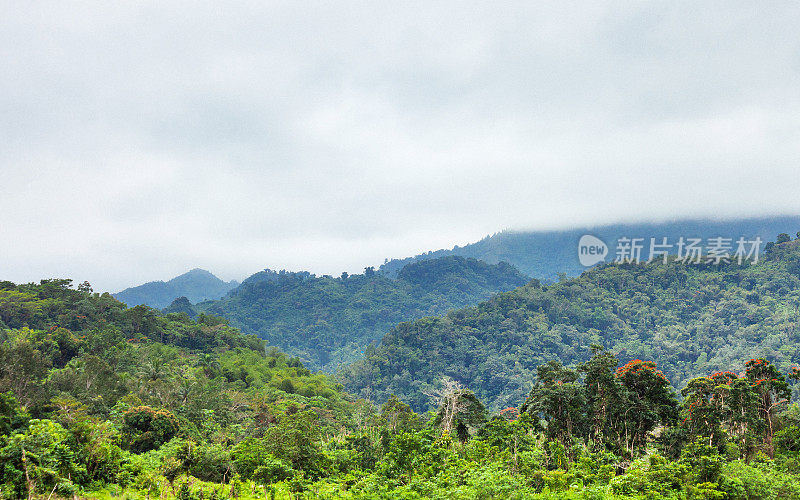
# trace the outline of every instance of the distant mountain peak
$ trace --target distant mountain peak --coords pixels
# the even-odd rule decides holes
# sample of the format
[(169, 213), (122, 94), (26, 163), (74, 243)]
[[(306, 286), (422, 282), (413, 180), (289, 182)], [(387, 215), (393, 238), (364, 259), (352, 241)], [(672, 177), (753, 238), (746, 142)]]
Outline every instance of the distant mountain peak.
[(193, 303), (220, 298), (240, 284), (236, 281), (225, 282), (209, 271), (199, 268), (194, 268), (167, 281), (154, 281), (126, 289), (113, 295), (114, 297), (130, 306), (143, 304), (160, 309), (170, 306), (174, 300), (180, 297), (184, 297)]
[(200, 268), (194, 268), (184, 273), (180, 276), (191, 275), (206, 275), (216, 277), (214, 274), (207, 270)]

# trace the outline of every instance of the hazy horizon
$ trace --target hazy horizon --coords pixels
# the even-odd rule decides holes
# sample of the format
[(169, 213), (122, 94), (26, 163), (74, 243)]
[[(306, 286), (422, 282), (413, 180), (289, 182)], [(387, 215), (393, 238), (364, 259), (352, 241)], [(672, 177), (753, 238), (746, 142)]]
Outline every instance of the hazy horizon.
[(504, 229), (548, 229), (642, 220), (800, 214), (800, 198), (796, 196), (800, 135), (800, 5), (789, 3), (567, 3), (549, 4), (410, 3), (398, 5), (352, 2), (320, 5), (286, 4), (222, 6), (175, 3), (124, 5), (88, 4), (0, 5), (0, 110), (0, 222), (0, 280), (35, 281), (45, 277), (71, 277), (111, 291), (203, 267), (225, 280), (240, 279), (265, 267), (338, 275), (394, 258), (470, 243)]
[[(474, 240), (462, 243), (454, 243), (448, 246), (437, 248), (426, 248), (409, 255), (394, 255), (385, 257), (378, 262), (366, 262), (359, 269), (347, 270), (350, 274), (361, 274), (366, 266), (371, 266), (378, 268), (385, 260), (402, 259), (418, 255), (429, 251), (450, 250), (456, 247), (463, 247), (505, 232), (526, 232), (537, 233), (564, 232), (590, 230), (600, 230), (614, 226), (631, 226), (672, 223), (732, 222), (745, 221), (762, 221), (786, 218), (800, 218), (800, 215), (783, 214), (771, 216), (738, 218), (672, 218), (648, 220), (619, 221), (615, 222), (548, 228), (509, 228), (487, 234)], [(195, 270), (207, 271), (226, 282), (235, 281), (240, 283), (250, 276), (263, 270), (280, 271), (284, 270), (290, 272), (307, 271), (320, 276), (324, 275), (339, 276), (342, 271), (326, 272), (318, 272), (311, 269), (301, 267), (292, 269), (278, 268), (273, 268), (266, 266), (247, 273), (240, 277), (225, 278), (212, 270), (195, 267), (181, 271), (171, 276), (165, 277), (160, 277), (126, 286), (125, 289), (154, 281), (166, 281)], [(756, 235), (746, 235), (720, 234), (720, 236), (730, 237), (743, 236), (753, 237)], [(107, 290), (115, 293), (124, 289), (117, 290)], [(636, 233), (629, 236), (641, 236)], [(769, 235), (774, 239), (775, 235)], [(796, 228), (800, 230), (800, 225)]]

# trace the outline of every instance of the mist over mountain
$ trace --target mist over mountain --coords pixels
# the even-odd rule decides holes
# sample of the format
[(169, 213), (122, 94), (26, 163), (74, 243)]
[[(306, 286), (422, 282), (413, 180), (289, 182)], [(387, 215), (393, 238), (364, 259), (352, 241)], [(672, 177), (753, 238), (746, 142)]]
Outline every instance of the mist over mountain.
[(193, 303), (206, 300), (212, 300), (220, 298), (228, 292), (240, 284), (236, 281), (225, 282), (208, 271), (196, 268), (191, 270), (168, 281), (153, 281), (112, 294), (115, 298), (131, 307), (142, 304), (159, 309), (167, 308), (177, 298), (184, 297)]
[(3, 2), (0, 8), (0, 383), (0, 500), (800, 500), (800, 28), (800, 2), (467, 2)]
[(712, 220), (696, 219), (662, 222), (652, 222), (602, 225), (598, 226), (546, 231), (503, 231), (462, 247), (432, 251), (411, 257), (389, 260), (379, 267), (381, 271), (391, 276), (396, 275), (407, 263), (450, 255), (457, 255), (478, 259), (488, 263), (507, 262), (533, 278), (549, 281), (556, 281), (560, 272), (570, 276), (577, 276), (585, 269), (578, 260), (577, 248), (579, 239), (587, 233), (598, 237), (607, 244), (611, 253), (607, 261), (614, 259), (615, 242), (620, 238), (644, 238), (644, 245), (649, 245), (650, 237), (660, 241), (665, 238), (674, 244), (680, 237), (705, 239), (716, 237), (734, 238), (743, 237), (749, 239), (760, 237), (765, 242), (784, 232), (793, 235), (800, 227), (800, 216), (777, 216), (773, 217), (747, 218), (724, 220)]

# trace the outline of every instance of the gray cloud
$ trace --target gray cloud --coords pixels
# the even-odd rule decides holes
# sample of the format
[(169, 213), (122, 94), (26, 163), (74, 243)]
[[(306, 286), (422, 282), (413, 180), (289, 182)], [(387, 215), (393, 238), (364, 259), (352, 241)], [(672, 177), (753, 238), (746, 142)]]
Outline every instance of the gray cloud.
[(502, 228), (547, 228), (598, 222), (686, 216), (732, 216), (798, 212), (797, 165), (800, 149), (800, 6), (791, 2), (558, 2), (454, 3), (298, 2), (185, 3), (118, 5), (103, 3), (0, 5), (0, 239), (0, 277), (20, 282), (61, 275), (93, 281), (97, 288), (114, 290), (150, 279), (168, 278), (194, 266), (206, 267), (225, 278), (241, 278), (266, 266), (336, 274), (425, 250), (467, 243)]

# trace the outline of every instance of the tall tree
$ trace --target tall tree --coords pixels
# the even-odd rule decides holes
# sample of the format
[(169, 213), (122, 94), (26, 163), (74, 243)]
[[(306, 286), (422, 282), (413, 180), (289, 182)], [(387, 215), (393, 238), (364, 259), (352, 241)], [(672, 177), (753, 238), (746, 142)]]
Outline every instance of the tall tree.
[(586, 409), (586, 392), (584, 386), (578, 382), (579, 373), (575, 370), (564, 367), (558, 361), (551, 361), (537, 368), (537, 382), (520, 410), (540, 419), (545, 423), (545, 435), (550, 439), (555, 439), (568, 448), (585, 435)]
[(666, 425), (674, 422), (677, 418), (677, 412), (678, 404), (668, 380), (652, 361), (634, 360), (617, 369), (616, 375), (625, 389), (625, 409), (623, 423), (624, 449), (630, 456), (636, 450), (645, 448), (648, 435), (659, 425)]
[(776, 413), (788, 404), (791, 392), (783, 374), (773, 365), (763, 358), (749, 360), (746, 364), (745, 376), (750, 382), (759, 398), (759, 413), (765, 422), (764, 431), (764, 436), (767, 453), (772, 457), (774, 455), (773, 440), (775, 429), (774, 421)]
[(623, 390), (619, 379), (614, 373), (619, 363), (617, 357), (599, 346), (593, 346), (594, 355), (589, 361), (579, 366), (579, 371), (585, 374), (584, 382), (586, 394), (588, 416), (590, 423), (588, 435), (589, 441), (596, 446), (605, 444), (606, 436), (610, 434), (614, 424), (615, 417), (623, 403)]

